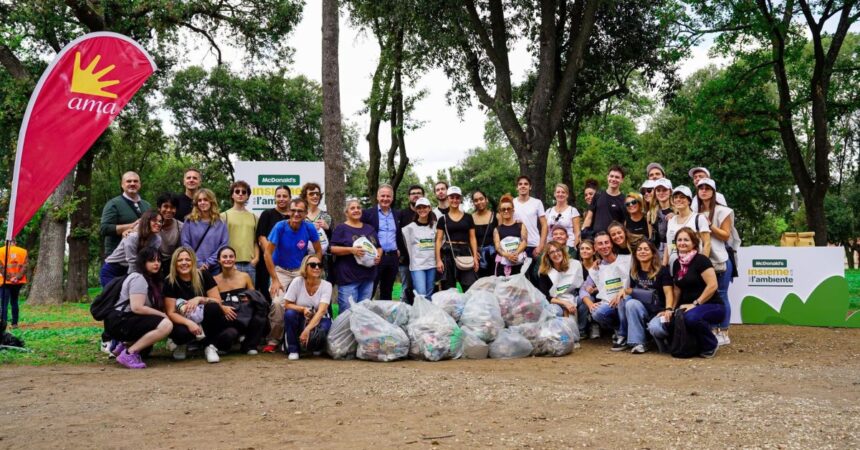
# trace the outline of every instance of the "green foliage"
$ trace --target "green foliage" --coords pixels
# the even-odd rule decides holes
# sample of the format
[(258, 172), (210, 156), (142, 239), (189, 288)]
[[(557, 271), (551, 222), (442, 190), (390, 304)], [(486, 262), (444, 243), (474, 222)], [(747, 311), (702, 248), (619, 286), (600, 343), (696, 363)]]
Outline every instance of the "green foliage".
[(805, 302), (794, 293), (787, 295), (779, 311), (775, 310), (762, 300), (754, 296), (747, 296), (742, 300), (741, 309), (741, 316), (744, 323), (777, 324), (817, 326), (831, 326), (860, 328), (860, 314), (849, 315), (848, 282), (841, 276), (834, 276), (825, 280), (814, 289)]
[(849, 310), (860, 310), (860, 269), (848, 270), (847, 268), (845, 272), (845, 277), (848, 284)]
[[(470, 150), (464, 159), (451, 168), (451, 184), (458, 186), (462, 189), (465, 195), (469, 195), (477, 189), (482, 189), (493, 202), (497, 203), (501, 196), (507, 192), (516, 195), (515, 186), (515, 178), (519, 171), (512, 149), (506, 146), (491, 146), (484, 148), (478, 148)], [(428, 183), (428, 188), (433, 189), (433, 183)]]

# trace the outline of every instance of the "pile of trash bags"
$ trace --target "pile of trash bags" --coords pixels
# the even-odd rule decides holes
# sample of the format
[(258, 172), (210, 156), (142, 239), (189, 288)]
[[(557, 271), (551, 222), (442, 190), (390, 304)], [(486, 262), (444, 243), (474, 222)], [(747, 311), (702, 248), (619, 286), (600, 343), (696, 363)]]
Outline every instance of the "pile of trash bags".
[(572, 353), (580, 339), (575, 317), (561, 317), (559, 308), (553, 308), (542, 293), (531, 285), (523, 273), (509, 277), (485, 277), (480, 279), (464, 294), (452, 289), (438, 292), (429, 299), (417, 295), (413, 306), (397, 301), (380, 300), (352, 303), (350, 308), (335, 319), (329, 331), (327, 345), (328, 353), (335, 359), (360, 359), (372, 361), (392, 361), (408, 357), (421, 360), (434, 361), (463, 358), (474, 359), (494, 358), (507, 359), (531, 356), (562, 356)]

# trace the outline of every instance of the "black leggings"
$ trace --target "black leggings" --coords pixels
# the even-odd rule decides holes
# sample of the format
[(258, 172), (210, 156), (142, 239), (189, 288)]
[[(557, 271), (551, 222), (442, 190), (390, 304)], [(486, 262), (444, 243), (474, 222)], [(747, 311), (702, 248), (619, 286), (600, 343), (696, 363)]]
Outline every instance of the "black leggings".
[(473, 270), (462, 270), (457, 268), (454, 259), (454, 255), (461, 256), (466, 256), (471, 254), (467, 246), (462, 244), (453, 244), (453, 253), (449, 244), (445, 243), (440, 250), (442, 260), (444, 269), (440, 279), (440, 285), (442, 290), (455, 288), (458, 280), (464, 293), (477, 281), (477, 273)]
[(233, 344), (239, 338), (241, 325), (234, 321), (228, 321), (225, 316), (220, 304), (216, 303), (207, 303), (204, 307), (204, 316), (201, 325), (206, 335), (207, 342), (216, 346), (220, 350), (225, 352), (230, 350)]

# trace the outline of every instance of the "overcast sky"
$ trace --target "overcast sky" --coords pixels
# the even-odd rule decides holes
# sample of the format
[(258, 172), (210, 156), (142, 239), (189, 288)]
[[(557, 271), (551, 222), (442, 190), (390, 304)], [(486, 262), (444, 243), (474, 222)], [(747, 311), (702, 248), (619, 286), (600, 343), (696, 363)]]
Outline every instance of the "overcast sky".
[[(426, 89), (428, 93), (424, 99), (415, 105), (413, 119), (424, 123), (421, 128), (410, 132), (406, 135), (407, 150), (414, 169), (422, 181), (427, 176), (435, 176), (437, 170), (453, 166), (470, 149), (483, 145), (484, 113), (475, 105), (459, 116), (456, 108), (447, 104), (445, 96), (451, 84), (441, 70), (432, 70), (420, 79), (415, 89)], [(363, 137), (367, 130), (369, 116), (360, 114), (369, 93), (371, 79), (379, 53), (378, 46), (372, 37), (351, 27), (342, 13), (340, 28), (340, 88), (342, 114), (347, 121), (357, 124), (360, 132), (359, 151), (367, 160), (368, 144)], [(321, 78), (321, 1), (310, 1), (305, 4), (302, 21), (289, 37), (289, 45), (295, 49), (294, 62), (290, 67), (291, 73), (304, 75), (319, 82)], [(681, 75), (685, 77), (696, 70), (711, 63), (721, 63), (708, 57), (706, 46), (694, 48), (693, 56), (681, 65)], [(529, 54), (522, 47), (513, 49), (510, 60), (514, 81), (521, 80), (530, 62)], [(202, 47), (191, 54), (189, 64), (214, 65), (215, 58)], [(235, 70), (241, 70), (239, 52), (223, 48), (225, 61)], [(388, 145), (388, 128), (380, 133), (383, 139), (383, 149)]]

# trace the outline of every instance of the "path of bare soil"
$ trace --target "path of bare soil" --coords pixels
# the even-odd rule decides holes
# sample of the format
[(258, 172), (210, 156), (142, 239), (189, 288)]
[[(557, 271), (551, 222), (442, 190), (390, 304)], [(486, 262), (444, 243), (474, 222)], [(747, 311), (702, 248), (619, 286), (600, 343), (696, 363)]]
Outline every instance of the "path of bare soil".
[(860, 330), (765, 326), (736, 326), (732, 332), (732, 345), (721, 350), (715, 359), (676, 360), (653, 352), (641, 356), (611, 353), (607, 340), (583, 342), (582, 348), (568, 357), (509, 360), (374, 363), (311, 358), (289, 363), (282, 355), (230, 356), (211, 366), (199, 357), (180, 363), (163, 358), (152, 359), (149, 370), (130, 371), (110, 362), (86, 366), (0, 367), (0, 448), (416, 448), (438, 447), (635, 448), (860, 448)]

